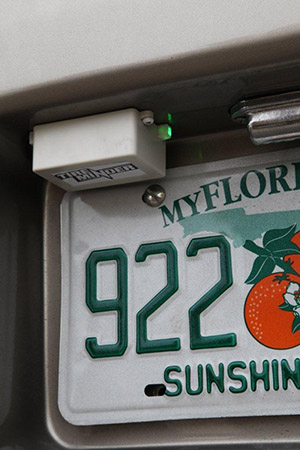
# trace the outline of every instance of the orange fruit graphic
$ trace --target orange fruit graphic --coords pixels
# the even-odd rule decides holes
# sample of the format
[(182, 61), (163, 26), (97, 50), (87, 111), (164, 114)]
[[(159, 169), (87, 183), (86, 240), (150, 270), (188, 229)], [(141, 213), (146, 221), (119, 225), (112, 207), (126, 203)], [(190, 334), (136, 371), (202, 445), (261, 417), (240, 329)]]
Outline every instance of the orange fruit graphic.
[[(300, 284), (300, 277), (288, 273), (288, 280), (278, 280), (275, 278), (283, 273), (274, 273), (259, 281), (250, 291), (245, 302), (244, 314), (247, 327), (254, 338), (260, 343), (270, 348), (277, 349), (286, 349), (294, 347), (300, 344), (300, 329), (292, 334), (292, 325), (295, 317), (293, 312), (281, 310), (279, 307), (284, 301), (284, 295), (290, 282), (295, 282)], [(300, 266), (300, 259), (299, 255), (290, 255), (290, 259), (293, 264), (292, 267), (296, 268), (296, 264)], [(297, 244), (299, 243), (299, 238)]]
[(292, 242), (300, 248), (300, 231), (299, 231), (295, 233), (290, 240)]

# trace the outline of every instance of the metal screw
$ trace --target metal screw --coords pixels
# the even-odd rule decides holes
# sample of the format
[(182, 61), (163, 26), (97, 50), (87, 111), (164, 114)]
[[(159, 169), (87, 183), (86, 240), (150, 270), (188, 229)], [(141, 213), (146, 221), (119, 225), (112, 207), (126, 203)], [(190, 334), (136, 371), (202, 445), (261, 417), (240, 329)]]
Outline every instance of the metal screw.
[(145, 126), (151, 126), (154, 122), (154, 116), (153, 112), (149, 110), (145, 110), (140, 113), (140, 116), (142, 121)]
[(146, 190), (143, 195), (142, 200), (148, 205), (152, 207), (156, 207), (162, 204), (164, 201), (166, 197), (166, 193), (162, 186), (158, 185), (150, 185)]

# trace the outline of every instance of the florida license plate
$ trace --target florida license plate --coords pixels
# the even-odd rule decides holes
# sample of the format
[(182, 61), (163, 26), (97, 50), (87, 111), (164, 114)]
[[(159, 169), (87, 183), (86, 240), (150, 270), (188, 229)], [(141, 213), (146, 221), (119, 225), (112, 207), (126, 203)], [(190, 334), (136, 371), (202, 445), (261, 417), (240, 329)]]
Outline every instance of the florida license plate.
[(62, 294), (59, 387), (59, 408), (65, 419), (74, 425), (84, 425), (215, 417), (300, 414), (300, 163), (299, 152), (293, 150), (169, 170), (166, 178), (156, 183), (166, 191), (166, 200), (158, 207), (151, 207), (143, 201), (143, 194), (151, 182), (66, 194), (62, 204)]

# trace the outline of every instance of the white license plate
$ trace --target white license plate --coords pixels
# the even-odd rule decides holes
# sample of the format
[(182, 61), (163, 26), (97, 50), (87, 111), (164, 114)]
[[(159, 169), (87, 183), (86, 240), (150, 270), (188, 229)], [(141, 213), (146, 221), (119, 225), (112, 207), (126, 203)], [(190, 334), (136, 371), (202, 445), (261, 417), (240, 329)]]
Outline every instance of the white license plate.
[(298, 151), (294, 150), (169, 170), (166, 178), (157, 182), (166, 190), (166, 199), (161, 207), (150, 207), (141, 199), (149, 183), (66, 194), (62, 206), (62, 295), (59, 388), (59, 408), (65, 419), (72, 424), (85, 425), (197, 418), (263, 415), (299, 414), (300, 410), (300, 249), (300, 159)]

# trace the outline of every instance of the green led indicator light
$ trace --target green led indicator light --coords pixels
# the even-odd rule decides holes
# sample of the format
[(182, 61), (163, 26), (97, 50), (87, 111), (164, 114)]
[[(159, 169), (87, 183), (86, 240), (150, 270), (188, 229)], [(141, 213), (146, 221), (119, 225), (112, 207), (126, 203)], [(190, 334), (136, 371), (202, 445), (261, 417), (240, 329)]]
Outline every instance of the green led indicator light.
[(172, 135), (172, 129), (170, 125), (166, 124), (161, 124), (163, 125), (159, 125), (157, 129), (158, 133), (158, 138), (162, 140), (167, 140), (171, 139)]
[(172, 124), (172, 114), (171, 113), (167, 113), (167, 119), (168, 123)]

